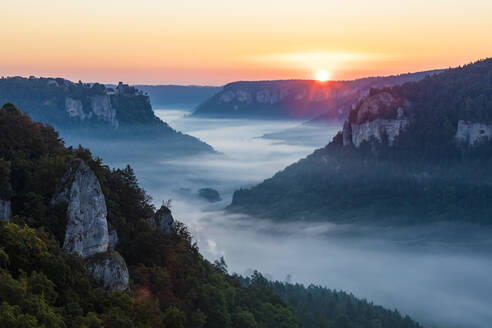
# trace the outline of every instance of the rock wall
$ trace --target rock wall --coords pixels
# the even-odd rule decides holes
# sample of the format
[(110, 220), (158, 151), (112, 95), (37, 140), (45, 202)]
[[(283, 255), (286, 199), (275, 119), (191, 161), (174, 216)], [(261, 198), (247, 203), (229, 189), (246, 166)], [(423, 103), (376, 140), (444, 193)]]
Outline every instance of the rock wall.
[(381, 119), (375, 119), (377, 120), (370, 121), (360, 124), (351, 124), (351, 142), (355, 147), (359, 147), (361, 143), (365, 141), (369, 141), (373, 139), (379, 142), (381, 142), (383, 135), (387, 136), (389, 145), (393, 144), (395, 139), (405, 128), (408, 124), (408, 120), (402, 119), (387, 120)]
[(106, 94), (107, 95), (98, 95), (91, 97), (91, 109), (95, 116), (99, 119), (103, 121), (108, 123), (115, 128), (119, 127), (119, 123), (116, 119), (116, 111), (111, 104), (111, 100), (110, 96)]
[(86, 117), (86, 116), (83, 109), (83, 106), (82, 101), (68, 97), (65, 100), (65, 109), (71, 119), (75, 118), (79, 118), (83, 122)]
[(482, 142), (489, 140), (492, 136), (492, 124), (490, 124), (460, 120), (458, 122), (457, 131), (455, 137), (458, 142), (471, 146), (476, 145)]
[(0, 219), (2, 219), (6, 221), (10, 221), (11, 219), (12, 213), (11, 208), (11, 204), (10, 200), (1, 200), (0, 198)]
[(105, 201), (99, 181), (90, 168), (81, 160), (74, 160), (62, 179), (57, 191), (52, 199), (52, 204), (63, 202), (68, 203), (67, 214), (68, 220), (63, 247), (67, 252), (80, 254), (84, 258), (107, 250), (109, 242), (108, 230), (106, 217), (107, 215), (107, 210)]
[(169, 208), (164, 205), (155, 213), (153, 217), (147, 219), (147, 221), (153, 229), (159, 229), (163, 232), (168, 233), (175, 229), (176, 223)]
[(117, 290), (125, 291), (129, 287), (129, 275), (126, 263), (122, 256), (117, 252), (113, 251), (109, 251), (104, 253), (98, 254), (88, 259), (85, 263), (88, 270), (95, 279), (104, 286), (104, 288), (112, 291)]
[(90, 97), (90, 107), (85, 110), (83, 104), (80, 100), (68, 97), (65, 100), (65, 110), (68, 114), (71, 119), (79, 119), (82, 121), (89, 120), (93, 118), (103, 122), (107, 123), (114, 128), (119, 128), (119, 122), (116, 118), (116, 110), (112, 107), (111, 103), (111, 99), (109, 93), (104, 95), (98, 95)]
[[(374, 140), (380, 143), (385, 135), (388, 141), (389, 145), (393, 144), (397, 136), (408, 126), (409, 122), (405, 116), (404, 103), (395, 98), (388, 92), (379, 92), (377, 94), (367, 97), (355, 111), (352, 116), (352, 120), (348, 120), (344, 123), (343, 132), (343, 146), (353, 145), (358, 148), (362, 142)], [(394, 118), (387, 118), (388, 116)]]
[(66, 252), (80, 254), (85, 260), (85, 264), (94, 277), (103, 284), (106, 289), (113, 290), (128, 290), (129, 273), (125, 262), (121, 255), (113, 250), (119, 240), (116, 231), (107, 221), (107, 210), (104, 196), (98, 179), (89, 167), (82, 160), (78, 159), (72, 162), (57, 188), (56, 192), (51, 201), (53, 205), (60, 202), (68, 203), (67, 214), (68, 219), (63, 247)]

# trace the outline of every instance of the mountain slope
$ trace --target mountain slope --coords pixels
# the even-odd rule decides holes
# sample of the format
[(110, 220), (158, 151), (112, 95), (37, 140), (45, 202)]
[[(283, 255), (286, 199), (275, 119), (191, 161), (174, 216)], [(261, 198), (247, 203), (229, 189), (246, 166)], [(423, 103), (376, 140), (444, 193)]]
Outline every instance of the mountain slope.
[(157, 143), (155, 148), (163, 150), (178, 150), (184, 153), (213, 152), (212, 148), (202, 141), (174, 130), (154, 115), (148, 96), (141, 91), (121, 83), (115, 88), (107, 88), (103, 85), (97, 83), (93, 84), (74, 83), (60, 78), (34, 78), (10, 77), (0, 79), (0, 103), (11, 103), (30, 115), (34, 120), (49, 124), (58, 129), (63, 136), (74, 136), (78, 144), (77, 138), (87, 136), (100, 138), (104, 140), (125, 138), (132, 140), (140, 138), (151, 143)]
[[(240, 277), (229, 275), (223, 259), (213, 264), (203, 259), (185, 226), (173, 220), (169, 209), (164, 206), (156, 212), (144, 190), (140, 188), (131, 168), (111, 170), (84, 148), (66, 148), (56, 132), (50, 127), (34, 122), (10, 104), (0, 108), (0, 199), (9, 201), (13, 216), (7, 221), (0, 217), (0, 327), (57, 327), (106, 327), (241, 328), (245, 327), (280, 328), (301, 327), (290, 306), (273, 292), (271, 287), (255, 274), (245, 287)], [(101, 202), (106, 204), (107, 223), (110, 228), (110, 246), (107, 251), (95, 255), (81, 256), (65, 243), (69, 225), (66, 215), (76, 209), (51, 201), (63, 194), (69, 180), (80, 181), (79, 170), (101, 187), (89, 186), (89, 192), (103, 192), (103, 199), (96, 201), (72, 190), (69, 195), (75, 197), (84, 210)], [(127, 262), (129, 275), (129, 286), (111, 293), (111, 287), (101, 283), (94, 269), (94, 262), (112, 252), (120, 252), (118, 260)], [(410, 328), (419, 327), (417, 323), (369, 304), (363, 311), (384, 313), (361, 321), (368, 324), (373, 319), (391, 319), (394, 327)], [(365, 314), (355, 308), (353, 313), (347, 311), (343, 322), (358, 322)], [(88, 232), (77, 237), (83, 242), (94, 237)], [(297, 302), (304, 302), (300, 296)]]
[(235, 82), (228, 84), (219, 92), (198, 106), (193, 115), (200, 116), (258, 118), (313, 118), (315, 122), (321, 122), (327, 120), (341, 120), (345, 119), (352, 106), (361, 98), (367, 94), (371, 88), (389, 86), (422, 79), (427, 75), (438, 74), (440, 70), (405, 74), (395, 76), (366, 78), (350, 81), (337, 81), (321, 82), (310, 80), (253, 81), (245, 82)]
[(374, 90), (352, 110), (342, 132), (338, 134), (330, 144), (251, 189), (236, 191), (229, 209), (279, 219), (310, 219), (336, 221), (377, 221), (392, 224), (455, 220), (490, 224), (492, 215), (492, 177), (488, 165), (492, 158), (491, 122), (492, 114), (492, 58), (450, 70), (421, 81), (381, 90)]
[[(0, 156), (2, 189), (1, 198), (11, 200), (13, 215), (10, 222), (0, 221), (0, 326), (5, 327), (223, 327), (243, 327), (251, 321), (261, 327), (299, 327), (296, 318), (286, 304), (269, 290), (253, 287), (241, 287), (237, 278), (227, 275), (220, 265), (212, 264), (202, 258), (185, 226), (179, 223), (169, 231), (157, 229), (148, 223), (148, 218), (159, 215), (150, 203), (150, 199), (139, 186), (131, 168), (112, 170), (102, 164), (100, 159), (93, 159), (89, 151), (82, 148), (65, 148), (53, 129), (33, 121), (9, 104), (0, 109)], [(129, 267), (130, 291), (109, 293), (91, 275), (93, 264), (103, 253), (87, 257), (82, 257), (70, 252), (71, 247), (60, 247), (68, 236), (67, 207), (51, 203), (59, 181), (65, 180), (64, 173), (74, 158), (87, 164), (83, 171), (91, 170), (100, 182), (106, 205), (108, 225), (113, 226), (117, 233), (116, 249)], [(70, 196), (79, 197), (79, 204), (84, 211), (97, 203), (91, 198), (70, 191)], [(100, 232), (95, 230), (92, 237), (88, 231), (78, 236), (81, 242), (98, 236)]]

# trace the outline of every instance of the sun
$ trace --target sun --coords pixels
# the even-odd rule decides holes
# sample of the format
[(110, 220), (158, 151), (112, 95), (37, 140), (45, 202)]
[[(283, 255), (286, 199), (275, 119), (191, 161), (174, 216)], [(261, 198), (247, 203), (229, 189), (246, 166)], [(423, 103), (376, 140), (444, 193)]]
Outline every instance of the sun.
[(321, 82), (325, 82), (329, 80), (330, 79), (330, 75), (328, 71), (324, 69), (322, 69), (316, 72), (316, 79)]

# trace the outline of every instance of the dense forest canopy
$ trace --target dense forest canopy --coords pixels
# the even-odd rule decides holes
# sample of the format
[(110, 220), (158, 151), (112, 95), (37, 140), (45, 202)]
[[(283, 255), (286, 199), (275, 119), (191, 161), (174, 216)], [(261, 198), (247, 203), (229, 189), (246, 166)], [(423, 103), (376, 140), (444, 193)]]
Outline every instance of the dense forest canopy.
[[(10, 103), (0, 108), (0, 199), (11, 200), (14, 217), (10, 222), (0, 221), (0, 327), (160, 327), (179, 328), (216, 327), (261, 328), (278, 327), (283, 328), (300, 327), (301, 323), (293, 310), (298, 304), (295, 298), (282, 300), (260, 275), (255, 275), (245, 284), (241, 278), (227, 273), (227, 267), (223, 259), (212, 264), (203, 258), (186, 227), (180, 222), (172, 233), (165, 233), (151, 228), (146, 220), (155, 211), (150, 198), (140, 186), (131, 167), (112, 169), (102, 164), (101, 158), (94, 158), (88, 149), (66, 147), (53, 128), (33, 121)], [(62, 206), (50, 206), (50, 200), (57, 184), (71, 161), (77, 157), (87, 163), (100, 181), (108, 209), (108, 221), (117, 229), (119, 241), (115, 249), (124, 257), (130, 272), (130, 290), (126, 292), (116, 291), (110, 294), (90, 276), (80, 256), (66, 253), (61, 249), (66, 225), (66, 209)], [(347, 327), (366, 326), (374, 320), (394, 320), (394, 327), (418, 327), (415, 323), (408, 325), (408, 319), (397, 316), (392, 312), (382, 312), (374, 308), (374, 313), (363, 320), (352, 316), (352, 311), (336, 310), (346, 315), (341, 319)], [(339, 328), (338, 323), (329, 319), (321, 327)]]
[[(382, 92), (390, 92), (396, 100), (407, 103), (405, 111), (409, 124), (395, 140), (391, 147), (386, 139), (365, 141), (358, 148), (343, 145), (343, 137), (340, 132), (330, 144), (252, 188), (237, 191), (229, 209), (279, 219), (308, 219), (312, 220), (381, 222), (385, 224), (418, 223), (453, 220), (458, 221), (492, 224), (492, 176), (489, 171), (492, 160), (492, 140), (483, 140), (479, 144), (463, 145), (455, 139), (459, 120), (467, 120), (489, 124), (492, 117), (492, 59), (487, 59), (425, 78), (421, 81), (379, 90), (371, 90), (369, 97)], [(354, 122), (362, 102), (351, 113), (348, 122)]]

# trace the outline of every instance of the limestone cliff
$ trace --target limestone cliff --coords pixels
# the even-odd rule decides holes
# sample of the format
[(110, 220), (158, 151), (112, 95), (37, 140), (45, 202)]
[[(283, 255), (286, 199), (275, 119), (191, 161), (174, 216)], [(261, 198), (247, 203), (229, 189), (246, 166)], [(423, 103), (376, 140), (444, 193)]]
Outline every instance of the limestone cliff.
[(0, 219), (3, 219), (7, 221), (10, 221), (12, 215), (11, 206), (11, 202), (8, 200), (4, 200), (0, 199)]
[(110, 95), (105, 94), (103, 95), (96, 95), (91, 98), (91, 105), (90, 107), (92, 111), (90, 114), (94, 113), (98, 120), (103, 121), (110, 124), (113, 128), (117, 128), (120, 124), (116, 118), (116, 110), (112, 107)]
[(126, 263), (122, 256), (117, 252), (112, 250), (107, 252), (97, 254), (86, 260), (85, 264), (88, 270), (96, 280), (104, 286), (104, 288), (112, 291), (117, 290), (123, 291), (128, 289), (129, 283), (129, 274)]
[(65, 100), (65, 110), (72, 121), (77, 119), (81, 122), (85, 122), (94, 119), (99, 122), (108, 123), (112, 127), (116, 129), (119, 125), (119, 122), (116, 117), (116, 110), (111, 103), (111, 99), (109, 94), (104, 94), (100, 95), (95, 95), (90, 98), (90, 106), (86, 106), (85, 110), (81, 100), (68, 97)]
[(52, 204), (63, 202), (68, 203), (67, 214), (68, 220), (63, 247), (67, 252), (80, 254), (84, 258), (107, 250), (109, 242), (109, 237), (106, 217), (107, 215), (106, 203), (98, 180), (90, 168), (81, 160), (74, 160), (63, 177), (57, 191), (52, 199)]
[(352, 145), (356, 147), (360, 146), (362, 142), (373, 140), (380, 143), (386, 136), (389, 145), (393, 145), (394, 141), (407, 126), (409, 122), (405, 115), (404, 102), (397, 99), (387, 92), (380, 92), (365, 99), (358, 108), (354, 109), (349, 118), (345, 123), (343, 129), (343, 145), (346, 146)]
[(466, 145), (471, 146), (490, 140), (492, 137), (492, 124), (459, 120), (457, 127), (457, 131), (455, 137), (458, 142)]
[(51, 201), (53, 205), (60, 202), (67, 203), (67, 223), (63, 247), (65, 251), (79, 254), (85, 259), (87, 267), (94, 277), (110, 290), (124, 290), (128, 288), (129, 273), (125, 261), (118, 253), (113, 250), (118, 241), (116, 230), (108, 224), (106, 202), (99, 182), (93, 171), (79, 158), (71, 163)]
[(147, 221), (153, 229), (159, 229), (163, 232), (168, 233), (175, 229), (176, 223), (169, 208), (163, 204), (160, 209), (155, 213), (153, 217), (147, 219)]
[[(0, 79), (0, 104), (11, 103), (27, 114), (34, 120), (53, 126), (68, 144), (75, 145), (82, 144), (97, 152), (101, 139), (107, 140), (112, 139), (120, 142), (123, 138), (132, 141), (143, 141), (149, 152), (158, 152), (163, 155), (172, 152), (173, 156), (193, 154), (203, 152), (214, 153), (213, 148), (195, 137), (178, 132), (157, 117), (153, 111), (149, 96), (142, 91), (121, 82), (113, 87), (106, 86), (98, 83), (76, 83), (60, 78), (38, 78), (8, 77)], [(131, 156), (140, 156), (140, 147), (124, 152), (127, 161)], [(121, 152), (106, 147), (103, 152), (108, 155), (120, 156)]]

